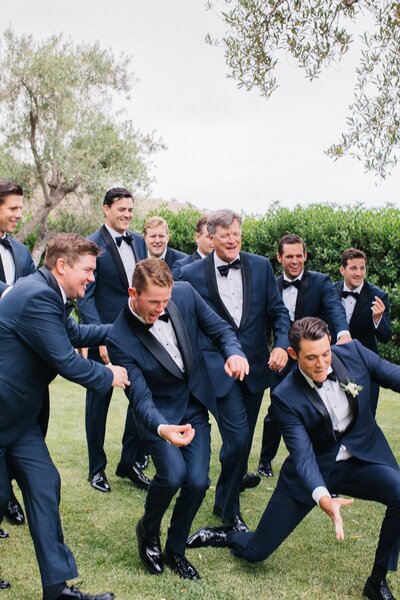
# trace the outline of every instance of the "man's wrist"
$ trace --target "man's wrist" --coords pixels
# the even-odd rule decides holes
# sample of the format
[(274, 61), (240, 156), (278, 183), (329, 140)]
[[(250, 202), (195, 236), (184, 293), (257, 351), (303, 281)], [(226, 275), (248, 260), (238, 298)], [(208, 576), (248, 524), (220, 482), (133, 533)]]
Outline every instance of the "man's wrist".
[(331, 497), (331, 496), (328, 490), (323, 486), (318, 486), (318, 487), (314, 489), (312, 493), (312, 497), (316, 504), (319, 506), (320, 499), (324, 496), (326, 496)]
[(169, 425), (166, 423), (161, 423), (157, 428), (157, 433), (159, 437), (160, 437), (169, 444), (171, 444), (169, 440), (165, 439), (162, 435), (160, 431), (161, 428)]

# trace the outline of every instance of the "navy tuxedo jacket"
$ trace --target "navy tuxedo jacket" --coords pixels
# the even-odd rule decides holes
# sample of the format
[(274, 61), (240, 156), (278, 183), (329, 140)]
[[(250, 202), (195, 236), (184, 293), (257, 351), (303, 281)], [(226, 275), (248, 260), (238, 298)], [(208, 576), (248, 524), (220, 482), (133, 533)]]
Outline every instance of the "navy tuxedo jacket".
[(340, 382), (346, 384), (348, 379), (363, 387), (356, 398), (347, 395), (353, 415), (353, 421), (345, 432), (341, 436), (336, 436), (328, 412), (317, 391), (309, 385), (296, 366), (272, 393), (272, 403), (279, 426), (290, 455), (285, 461), (280, 474), (279, 486), (283, 487), (288, 494), (303, 501), (310, 501), (313, 490), (319, 486), (327, 487), (325, 482), (331, 471), (341, 444), (355, 457), (368, 462), (383, 464), (398, 468), (398, 464), (383, 433), (377, 424), (372, 414), (370, 405), (371, 383), (400, 392), (400, 367), (385, 361), (355, 340), (343, 345), (332, 347), (332, 367)]
[[(378, 354), (378, 347), (377, 340), (384, 343), (389, 342), (393, 334), (390, 320), (388, 294), (379, 288), (365, 281), (356, 304), (349, 324), (349, 328), (352, 338), (359, 340), (363, 345)], [(377, 296), (385, 303), (385, 311), (377, 328), (375, 328), (372, 317), (371, 306), (375, 296)], [(335, 284), (335, 289), (340, 299), (343, 289), (343, 280)]]
[[(288, 348), (288, 332), (291, 325), (289, 315), (278, 289), (274, 274), (269, 259), (241, 251), (240, 255), (243, 283), (243, 307), (241, 323), (238, 328), (226, 309), (219, 295), (214, 264), (213, 253), (204, 258), (182, 268), (181, 279), (189, 281), (211, 308), (232, 326), (242, 346), (250, 365), (250, 371), (245, 380), (251, 393), (260, 393), (272, 383), (272, 373), (268, 367), (269, 353), (268, 343), (271, 327), (274, 332), (274, 347)], [(222, 371), (221, 364), (222, 359), (209, 342), (203, 339), (203, 348), (211, 377), (215, 387), (217, 397), (224, 397), (229, 391), (233, 381)]]
[[(112, 324), (128, 300), (128, 288), (131, 284), (128, 280), (118, 249), (112, 237), (104, 225), (99, 230), (91, 235), (89, 239), (95, 242), (102, 250), (102, 254), (97, 257), (95, 274), (95, 282), (87, 286), (84, 299), (78, 301), (79, 312), (83, 323), (99, 324), (104, 323)], [(133, 238), (132, 249), (137, 262), (148, 257), (143, 237), (136, 233), (131, 233)]]
[(165, 349), (140, 321), (134, 317), (127, 304), (117, 319), (107, 339), (107, 346), (111, 361), (121, 365), (127, 369), (131, 385), (125, 391), (134, 412), (140, 433), (145, 439), (152, 435), (157, 435), (157, 427), (161, 424), (179, 424), (184, 416), (190, 393), (212, 412), (216, 413), (216, 404), (211, 383), (199, 343), (200, 330), (212, 338), (222, 352), (221, 361), (222, 365), (227, 357), (233, 354), (244, 356), (240, 345), (232, 329), (210, 309), (193, 288), (188, 283), (180, 282), (173, 285), (172, 298), (167, 308), (174, 329), (185, 366), (185, 374), (180, 370)]
[[(301, 281), (301, 285), (297, 297), (295, 313), (295, 320), (310, 316), (321, 318), (329, 324), (333, 337), (340, 331), (349, 329), (346, 319), (346, 314), (343, 306), (338, 298), (331, 280), (327, 275), (305, 269)], [(277, 276), (277, 283), (282, 294), (282, 287), (283, 275)]]
[(166, 254), (164, 259), (167, 264), (172, 271), (173, 266), (178, 260), (182, 260), (188, 256), (187, 254), (169, 247), (168, 245)]
[(0, 446), (5, 446), (13, 442), (31, 425), (36, 421), (42, 407), (43, 399), (47, 397), (47, 386), (57, 374), (104, 394), (109, 390), (113, 380), (113, 372), (103, 366), (82, 357), (72, 348), (103, 344), (110, 326), (78, 326), (72, 318), (67, 317), (60, 289), (52, 274), (47, 269), (43, 268), (35, 273), (18, 281), (0, 303)]
[[(36, 269), (30, 253), (26, 246), (21, 243), (13, 238), (7, 235), (7, 239), (11, 242), (11, 252), (13, 257), (15, 268), (15, 281), (22, 277), (32, 274)], [(0, 280), (0, 297), (7, 287), (9, 287), (5, 282)]]
[(186, 257), (175, 262), (171, 270), (175, 281), (180, 280), (181, 276), (181, 269), (186, 265), (191, 264), (195, 261), (201, 259), (201, 257), (197, 250), (190, 255), (186, 256)]

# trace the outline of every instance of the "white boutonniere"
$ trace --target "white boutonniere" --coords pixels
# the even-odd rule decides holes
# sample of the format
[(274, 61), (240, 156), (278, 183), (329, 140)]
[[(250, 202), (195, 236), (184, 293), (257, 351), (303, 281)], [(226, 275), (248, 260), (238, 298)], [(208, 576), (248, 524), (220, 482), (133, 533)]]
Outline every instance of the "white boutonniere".
[(363, 386), (357, 385), (356, 382), (355, 382), (348, 379), (346, 383), (340, 383), (340, 386), (346, 394), (350, 394), (353, 398), (356, 398), (359, 394), (359, 393), (363, 388)]

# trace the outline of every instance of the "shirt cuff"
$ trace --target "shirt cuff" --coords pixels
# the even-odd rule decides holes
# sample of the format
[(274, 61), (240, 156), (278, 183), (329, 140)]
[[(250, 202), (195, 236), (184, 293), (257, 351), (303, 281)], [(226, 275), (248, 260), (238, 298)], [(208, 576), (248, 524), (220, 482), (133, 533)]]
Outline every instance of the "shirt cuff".
[(382, 316), (381, 316), (377, 324), (374, 320), (373, 318), (373, 323), (376, 330), (378, 328), (380, 323), (382, 319)]
[(312, 497), (316, 504), (319, 505), (320, 500), (323, 496), (327, 496), (331, 497), (331, 496), (328, 490), (323, 486), (317, 486), (312, 493)]
[(160, 437), (169, 444), (171, 445), (171, 442), (167, 440), (164, 438), (163, 437), (160, 432), (160, 428), (166, 425), (169, 425), (165, 423), (160, 424), (157, 428), (157, 433), (159, 437)]
[(341, 336), (346, 335), (350, 335), (350, 334), (349, 330), (342, 330), (338, 332), (337, 336), (337, 340), (339, 340)]

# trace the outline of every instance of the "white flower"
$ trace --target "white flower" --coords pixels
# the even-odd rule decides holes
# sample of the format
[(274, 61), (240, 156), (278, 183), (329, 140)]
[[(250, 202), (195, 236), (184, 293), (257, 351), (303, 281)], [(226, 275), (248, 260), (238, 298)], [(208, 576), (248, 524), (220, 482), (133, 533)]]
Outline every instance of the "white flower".
[(363, 386), (358, 385), (353, 381), (347, 379), (347, 383), (346, 384), (342, 383), (340, 383), (340, 387), (342, 388), (345, 393), (349, 394), (354, 398), (356, 398), (359, 394), (359, 393), (363, 388)]

